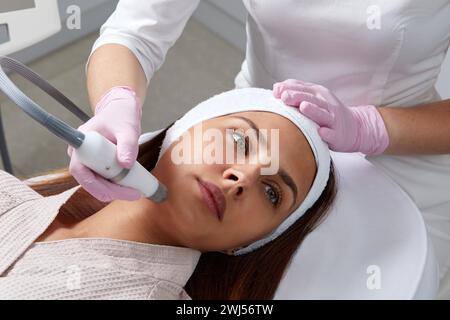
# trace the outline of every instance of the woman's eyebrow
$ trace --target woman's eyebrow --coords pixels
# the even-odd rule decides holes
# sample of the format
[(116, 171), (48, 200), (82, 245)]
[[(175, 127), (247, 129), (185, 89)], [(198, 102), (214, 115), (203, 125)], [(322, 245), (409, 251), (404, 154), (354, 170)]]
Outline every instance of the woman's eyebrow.
[[(283, 181), (290, 189), (293, 194), (293, 201), (289, 210), (291, 210), (295, 204), (297, 199), (298, 191), (297, 185), (295, 183), (293, 179), (287, 172), (287, 171), (280, 167), (277, 174), (280, 176)], [(258, 132), (259, 132), (259, 128), (251, 119), (241, 116), (233, 116), (233, 117), (244, 121), (254, 130)], [(258, 133), (257, 137), (261, 136), (262, 139), (264, 139), (264, 135), (259, 135)]]
[(290, 175), (282, 168), (280, 167), (278, 171), (278, 174), (286, 185), (290, 188), (293, 194), (293, 201), (289, 210), (291, 210), (294, 206), (296, 202), (297, 199), (298, 189), (294, 181)]
[[(233, 116), (233, 118), (239, 119), (244, 121), (257, 133), (259, 133), (259, 127), (250, 119), (246, 117), (240, 116)], [(264, 135), (256, 134), (256, 136), (259, 141), (260, 137), (262, 141), (267, 145), (267, 140), (266, 142), (265, 137)]]

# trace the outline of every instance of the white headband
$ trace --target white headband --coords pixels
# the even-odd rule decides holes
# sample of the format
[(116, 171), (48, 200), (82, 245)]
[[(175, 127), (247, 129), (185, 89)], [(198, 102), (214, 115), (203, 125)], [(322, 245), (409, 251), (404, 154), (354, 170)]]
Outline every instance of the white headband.
[[(317, 173), (311, 188), (306, 197), (298, 208), (287, 217), (274, 231), (264, 238), (233, 252), (234, 255), (241, 255), (252, 251), (262, 246), (276, 238), (286, 230), (296, 221), (315, 203), (322, 193), (326, 186), (329, 177), (330, 165), (330, 154), (328, 146), (320, 137), (317, 131), (318, 125), (303, 115), (295, 108), (285, 105), (281, 100), (274, 98), (271, 90), (255, 88), (246, 88), (242, 89), (237, 89), (219, 94), (201, 103), (192, 109), (176, 122), (167, 132), (161, 148), (158, 161), (164, 152), (186, 132), (192, 127), (206, 120), (229, 114), (248, 111), (264, 111), (278, 114), (288, 119), (296, 125), (302, 132), (306, 138), (313, 152), (316, 161), (317, 169)], [(153, 138), (153, 137), (162, 130), (155, 133), (144, 133), (139, 140), (141, 144)]]

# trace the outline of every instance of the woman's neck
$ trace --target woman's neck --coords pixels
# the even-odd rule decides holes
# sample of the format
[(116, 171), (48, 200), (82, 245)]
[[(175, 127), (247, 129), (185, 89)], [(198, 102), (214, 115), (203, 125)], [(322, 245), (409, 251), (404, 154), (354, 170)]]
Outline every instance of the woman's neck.
[(137, 201), (126, 201), (116, 200), (110, 203), (102, 209), (89, 217), (77, 223), (69, 229), (72, 237), (81, 238), (107, 238), (132, 241), (151, 244), (177, 246), (181, 246), (176, 240), (171, 238), (165, 228), (164, 219), (164, 207), (153, 203), (145, 198)]

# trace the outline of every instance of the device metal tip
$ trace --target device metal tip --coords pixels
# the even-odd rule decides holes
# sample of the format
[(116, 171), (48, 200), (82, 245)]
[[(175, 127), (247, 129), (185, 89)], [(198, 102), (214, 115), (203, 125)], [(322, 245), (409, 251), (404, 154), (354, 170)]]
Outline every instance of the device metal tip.
[(154, 194), (147, 198), (157, 203), (160, 203), (164, 201), (168, 198), (168, 191), (166, 187), (161, 183), (159, 181), (158, 188)]

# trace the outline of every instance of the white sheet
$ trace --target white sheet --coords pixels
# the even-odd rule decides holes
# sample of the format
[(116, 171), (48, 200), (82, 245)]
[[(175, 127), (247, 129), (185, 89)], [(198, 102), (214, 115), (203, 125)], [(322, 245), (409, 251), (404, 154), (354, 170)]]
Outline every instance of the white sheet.
[(398, 185), (358, 153), (349, 154), (332, 152), (332, 158), (335, 164), (339, 184), (337, 197), (327, 219), (312, 233), (307, 237), (295, 256), (291, 265), (285, 274), (275, 295), (275, 299), (388, 299), (435, 298), (439, 282), (437, 266), (432, 248), (429, 242), (421, 213), (413, 202)]

